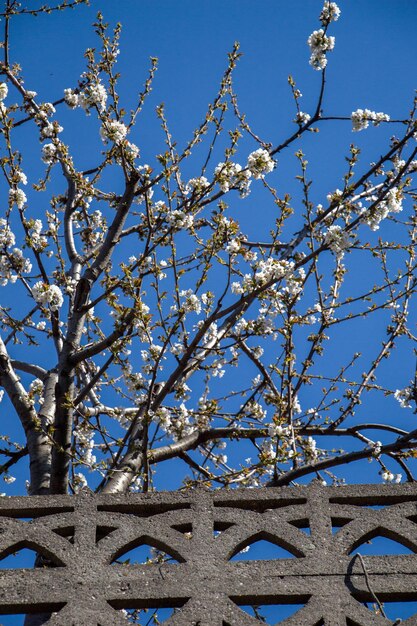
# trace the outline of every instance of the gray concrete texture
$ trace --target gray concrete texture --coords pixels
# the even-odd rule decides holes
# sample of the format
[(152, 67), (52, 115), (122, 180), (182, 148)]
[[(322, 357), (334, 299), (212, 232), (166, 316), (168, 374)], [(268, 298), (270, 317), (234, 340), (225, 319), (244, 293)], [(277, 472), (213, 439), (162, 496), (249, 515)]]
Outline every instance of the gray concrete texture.
[[(0, 614), (49, 612), (48, 626), (122, 626), (129, 623), (122, 609), (157, 607), (179, 607), (164, 626), (254, 626), (261, 624), (238, 605), (305, 604), (304, 608), (279, 624), (287, 626), (390, 626), (392, 621), (374, 613), (364, 606), (363, 602), (417, 600), (417, 486), (413, 484), (328, 487), (316, 481), (307, 487), (293, 487), (211, 491), (200, 489), (194, 491), (117, 495), (96, 495), (87, 491), (75, 496), (4, 497), (0, 499), (0, 559), (23, 548), (31, 548), (43, 558), (45, 565), (34, 569), (0, 569)], [(287, 550), (297, 558), (250, 560), (229, 561), (241, 549), (262, 538)], [(395, 540), (411, 550), (413, 554), (358, 557), (350, 553), (377, 535)], [(122, 564), (124, 554), (145, 543), (173, 557), (178, 563)], [(402, 622), (402, 626), (417, 626), (417, 615)]]

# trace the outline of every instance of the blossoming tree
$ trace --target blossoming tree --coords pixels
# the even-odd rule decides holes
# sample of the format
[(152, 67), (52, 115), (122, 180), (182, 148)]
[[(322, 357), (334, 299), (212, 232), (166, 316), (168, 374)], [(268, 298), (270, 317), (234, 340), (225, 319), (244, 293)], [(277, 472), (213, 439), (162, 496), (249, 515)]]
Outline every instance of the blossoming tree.
[[(202, 484), (215, 487), (286, 485), (316, 477), (329, 482), (341, 480), (336, 468), (369, 459), (385, 481), (412, 480), (417, 430), (400, 426), (385, 415), (376, 423), (368, 421), (367, 410), (376, 400), (412, 413), (417, 397), (413, 370), (404, 372), (402, 389), (390, 388), (385, 365), (398, 342), (416, 342), (408, 316), (416, 289), (416, 221), (413, 177), (417, 167), (415, 106), (407, 119), (393, 120), (384, 113), (360, 108), (344, 118), (328, 117), (325, 107), (327, 62), (336, 42), (330, 31), (341, 13), (336, 3), (325, 1), (316, 30), (308, 37), (311, 71), (317, 73), (319, 96), (310, 114), (300, 109), (301, 93), (290, 76), (289, 85), (294, 102), (294, 132), (273, 144), (257, 135), (241, 110), (232, 77), (241, 52), (235, 43), (219, 89), (187, 145), (177, 147), (161, 105), (156, 110), (167, 145), (152, 167), (142, 161), (140, 147), (134, 143), (135, 125), (151, 91), (158, 60), (152, 59), (149, 75), (132, 112), (123, 110), (118, 93), (119, 26), (111, 34), (100, 14), (95, 25), (101, 48), (87, 50), (85, 73), (53, 103), (43, 101), (16, 62), (8, 27), (18, 13), (44, 12), (83, 3), (79, 0), (36, 10), (9, 0), (2, 17), (5, 28), (0, 90), (1, 162), (4, 189), (0, 227), (1, 334), (0, 343), (0, 382), (6, 416), (20, 422), (23, 435), (17, 442), (3, 435), (1, 471), (6, 484), (29, 464), (28, 493), (73, 493), (85, 486), (104, 493), (153, 490), (160, 463), (169, 461), (184, 488)], [(339, 190), (330, 189), (320, 204), (313, 202), (303, 142), (308, 136), (320, 142), (320, 128), (336, 119), (352, 125), (353, 139), (370, 126), (389, 125), (392, 136), (384, 152), (365, 165), (355, 144), (350, 145)], [(99, 126), (102, 146), (90, 171), (81, 171), (64, 138), (59, 114), (65, 109), (82, 109)], [(276, 218), (268, 227), (269, 236), (258, 241), (246, 233), (237, 216), (256, 187), (275, 208)], [(338, 350), (336, 342), (360, 324), (372, 333), (374, 317), (385, 332), (366, 364), (359, 345)], [(293, 201), (285, 189), (274, 188), (274, 171), (286, 153), (295, 153), (301, 200)], [(38, 150), (44, 166), (42, 179), (29, 185), (25, 171), (25, 150)], [(15, 130), (23, 124), (36, 130), (22, 149), (15, 142)], [(243, 136), (253, 147), (242, 157), (239, 147)], [(369, 268), (369, 281), (364, 280), (363, 267)]]

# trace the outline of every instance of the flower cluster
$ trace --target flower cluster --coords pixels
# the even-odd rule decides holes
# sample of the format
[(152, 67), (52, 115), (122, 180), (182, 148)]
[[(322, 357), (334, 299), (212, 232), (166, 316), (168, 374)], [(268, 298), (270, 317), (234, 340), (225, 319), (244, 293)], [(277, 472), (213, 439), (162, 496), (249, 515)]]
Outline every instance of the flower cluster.
[(201, 303), (197, 295), (190, 289), (186, 290), (182, 290), (179, 294), (180, 298), (184, 299), (183, 304), (182, 302), (182, 307), (185, 312), (195, 312), (200, 315), (201, 311)]
[(15, 245), (15, 236), (7, 222), (7, 220), (3, 218), (0, 218), (0, 247), (5, 248)]
[(308, 113), (300, 111), (298, 111), (296, 116), (294, 120), (294, 122), (300, 125), (303, 125), (309, 122), (311, 118), (311, 117)]
[(307, 460), (313, 461), (317, 459), (319, 453), (317, 449), (317, 443), (313, 437), (308, 437), (304, 442), (304, 454)]
[(66, 103), (72, 108), (81, 107), (88, 113), (91, 108), (96, 107), (101, 113), (105, 110), (108, 95), (105, 88), (99, 79), (96, 83), (90, 84), (88, 85), (78, 94), (71, 89), (64, 89), (64, 98)]
[(9, 202), (12, 204), (16, 204), (19, 209), (23, 209), (24, 206), (27, 201), (27, 197), (23, 190), (19, 188), (10, 188), (9, 191)]
[(96, 210), (87, 216), (80, 211), (74, 211), (72, 218), (76, 228), (82, 229), (80, 235), (86, 249), (90, 249), (98, 244), (103, 239), (106, 228), (106, 219), (100, 210)]
[(237, 239), (232, 239), (227, 245), (225, 248), (225, 251), (230, 254), (235, 254), (239, 252), (241, 248), (241, 244), (239, 240)]
[(43, 395), (44, 389), (44, 384), (40, 379), (36, 378), (30, 383), (28, 393), (29, 398), (33, 405), (37, 400), (42, 405), (44, 401)]
[(334, 49), (335, 39), (333, 36), (328, 36), (322, 28), (313, 32), (309, 37), (307, 41), (310, 48), (311, 55), (310, 58), (310, 65), (317, 70), (322, 70), (326, 67), (327, 63), (326, 53)]
[(341, 226), (335, 225), (331, 225), (325, 234), (324, 242), (336, 256), (338, 259), (342, 258), (346, 249), (350, 247), (351, 243), (348, 233), (343, 230)]
[(19, 248), (15, 248), (7, 254), (0, 255), (0, 285), (5, 286), (8, 282), (15, 283), (18, 275), (24, 273), (30, 273), (32, 269), (32, 265), (29, 260), (23, 256), (23, 252)]
[(387, 205), (388, 211), (394, 213), (400, 213), (402, 210), (402, 199), (403, 197), (401, 191), (396, 187), (392, 187), (387, 193), (385, 197), (383, 202)]
[(4, 253), (0, 254), (0, 286), (6, 286), (8, 282), (15, 283), (18, 275), (24, 273), (29, 273), (32, 268), (30, 261), (23, 256), (23, 252), (19, 248), (15, 248), (11, 251), (6, 250), (15, 244), (15, 236), (10, 227), (6, 219), (0, 217), (0, 247), (3, 249)]
[(8, 93), (8, 88), (7, 84), (2, 82), (1, 84), (0, 82), (0, 101), (2, 101), (7, 97)]
[(412, 408), (410, 402), (413, 398), (414, 394), (411, 386), (400, 390), (397, 389), (394, 394), (395, 399), (399, 402), (401, 408)]
[(112, 120), (104, 122), (100, 130), (100, 134), (102, 139), (105, 143), (109, 140), (119, 145), (125, 138), (127, 133), (127, 127), (123, 123), (116, 120)]
[(57, 159), (57, 146), (53, 143), (49, 143), (42, 146), (42, 157), (41, 157), (43, 162), (49, 165), (54, 163)]
[(272, 280), (277, 280), (292, 275), (294, 263), (286, 260), (280, 260), (269, 257), (268, 259), (259, 261), (254, 279), (257, 284), (265, 284)]
[[(290, 282), (293, 275), (294, 263), (286, 260), (273, 259), (271, 256), (270, 258), (260, 260), (255, 266), (256, 270), (254, 275), (249, 274), (245, 274), (241, 283), (237, 281), (231, 284), (231, 290), (233, 294), (239, 295), (244, 293), (249, 290), (271, 282), (277, 281), (283, 278)], [(265, 327), (265, 332), (268, 332)]]
[(251, 182), (251, 172), (242, 168), (240, 164), (234, 163), (229, 161), (227, 162), (221, 162), (216, 166), (214, 174), (222, 192), (227, 193), (231, 188), (235, 188), (240, 192), (240, 196), (243, 198), (248, 195)]
[(200, 194), (204, 192), (208, 188), (210, 184), (205, 176), (201, 176), (199, 177), (190, 179), (187, 184), (183, 192), (187, 195), (191, 193), (194, 194)]
[(80, 458), (83, 462), (85, 464), (91, 467), (96, 462), (96, 458), (93, 452), (95, 446), (94, 437), (94, 430), (90, 426), (87, 420), (80, 425), (73, 431), (74, 438), (79, 446), (79, 450)]
[[(385, 196), (383, 200), (378, 203), (371, 209), (362, 209), (361, 214), (361, 221), (366, 224), (374, 231), (379, 229), (381, 221), (387, 217), (390, 212), (395, 213), (400, 213), (402, 210), (402, 192), (396, 187), (392, 187)], [(376, 200), (376, 198), (371, 198), (371, 200)]]
[(247, 169), (251, 172), (255, 179), (262, 178), (265, 174), (269, 173), (274, 169), (275, 165), (274, 161), (269, 154), (267, 150), (260, 148), (248, 155)]
[(395, 474), (395, 475), (389, 471), (384, 471), (381, 475), (384, 482), (389, 482), (400, 483), (402, 479), (402, 474)]
[(352, 128), (353, 131), (358, 132), (369, 127), (369, 122), (372, 122), (374, 126), (378, 125), (382, 122), (386, 122), (390, 121), (390, 116), (382, 112), (375, 112), (368, 109), (363, 110), (358, 108), (356, 111), (352, 112), (351, 117), (353, 127)]
[(291, 433), (291, 428), (288, 426), (283, 426), (280, 424), (275, 423), (277, 422), (272, 422), (268, 427), (268, 433), (270, 437), (277, 437), (279, 438), (290, 437)]
[(339, 19), (341, 12), (340, 8), (338, 6), (335, 2), (331, 2), (330, 0), (326, 0), (320, 15), (319, 18), (324, 27), (330, 23)]
[(86, 487), (87, 487), (87, 480), (85, 476), (80, 472), (75, 472), (74, 475), (72, 482), (72, 487), (74, 491), (75, 494), (79, 493), (80, 490)]
[(42, 221), (38, 219), (32, 220), (28, 223), (30, 229), (28, 234), (29, 244), (31, 248), (37, 251), (41, 251), (47, 246), (48, 242), (46, 237), (41, 234), (43, 227)]
[(63, 127), (59, 125), (58, 121), (52, 121), (54, 122), (41, 123), (41, 129), (40, 136), (41, 140), (48, 138), (52, 138), (56, 136), (63, 131)]
[(64, 90), (64, 99), (67, 105), (71, 107), (71, 108), (75, 108), (78, 106), (79, 102), (79, 98), (78, 94), (73, 91), (72, 89), (68, 88)]
[(33, 286), (32, 291), (35, 301), (43, 306), (49, 306), (52, 311), (56, 311), (62, 306), (63, 302), (63, 296), (61, 291), (59, 287), (55, 285), (50, 285), (39, 281)]
[(190, 214), (180, 210), (171, 210), (167, 215), (167, 220), (169, 224), (177, 229), (187, 229), (192, 227), (194, 222), (194, 217)]

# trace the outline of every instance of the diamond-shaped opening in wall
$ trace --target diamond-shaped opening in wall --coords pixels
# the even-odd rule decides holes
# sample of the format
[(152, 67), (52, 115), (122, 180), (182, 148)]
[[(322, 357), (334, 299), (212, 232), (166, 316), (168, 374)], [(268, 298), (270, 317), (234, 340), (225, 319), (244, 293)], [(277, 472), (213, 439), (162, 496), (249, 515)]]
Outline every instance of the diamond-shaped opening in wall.
[(347, 524), (352, 521), (352, 518), (331, 517), (332, 527), (332, 533), (334, 534), (338, 532), (341, 528)]
[(293, 616), (305, 606), (305, 603), (299, 603), (295, 604), (273, 604), (255, 605), (238, 605), (240, 609), (262, 624), (267, 624), (271, 626), (274, 626)]
[(370, 505), (366, 504), (368, 505), (359, 505), (363, 507), (363, 508), (367, 508), (375, 510), (381, 510), (386, 508), (386, 505)]
[(162, 624), (171, 618), (176, 612), (180, 611), (180, 607), (166, 607), (162, 608), (152, 607), (150, 608), (128, 608), (120, 609), (129, 624), (135, 624), (143, 626), (157, 626), (158, 624)]
[(235, 526), (235, 524), (230, 522), (223, 522), (215, 521), (213, 527), (213, 533), (214, 537), (216, 537), (226, 530), (234, 526)]
[(393, 602), (383, 602), (383, 608), (386, 615), (389, 620), (395, 621), (398, 619), (405, 620), (414, 615), (417, 615), (417, 597), (411, 600), (405, 600)]
[[(398, 619), (398, 624), (414, 615), (417, 615), (417, 597), (409, 600), (407, 599), (399, 601), (383, 601), (379, 598), (380, 605), (373, 601), (362, 603), (370, 612), (381, 616), (383, 611), (387, 619), (394, 624)], [(348, 626), (352, 625), (356, 626), (356, 622), (348, 622)], [(413, 624), (417, 622), (413, 620)]]
[[(27, 613), (22, 613), (14, 613), (0, 614), (0, 626), (23, 626), (27, 615)], [(57, 612), (65, 606), (65, 602), (60, 604), (55, 604), (51, 607), (49, 604), (47, 614), (51, 612)], [(19, 607), (16, 611), (22, 611), (21, 607)], [(30, 612), (31, 616), (34, 613)]]
[(369, 533), (356, 542), (348, 554), (354, 555), (358, 553), (364, 556), (368, 555), (370, 556), (403, 555), (414, 554), (414, 552), (407, 544), (407, 540), (398, 536), (398, 540), (387, 536), (382, 530), (381, 532)]
[(157, 547), (147, 543), (142, 543), (124, 552), (119, 556), (113, 560), (112, 565), (117, 564), (129, 565), (142, 564), (161, 564), (163, 563), (176, 564), (180, 561), (165, 551), (158, 548)]
[(7, 614), (5, 615), (0, 615), (0, 626), (23, 626), (24, 624), (26, 615), (24, 614)]
[(192, 524), (190, 523), (183, 523), (181, 524), (175, 524), (171, 526), (172, 529), (177, 531), (181, 533), (187, 538), (191, 538), (192, 536)]
[(96, 529), (96, 543), (97, 543), (109, 535), (116, 530), (116, 528), (111, 526), (97, 526)]
[(53, 532), (59, 536), (64, 538), (67, 539), (72, 545), (74, 542), (74, 526), (68, 526), (66, 527), (61, 527), (52, 529), (52, 533)]
[(309, 536), (311, 535), (311, 530), (308, 519), (301, 519), (297, 520), (293, 520), (289, 521), (290, 524)]
[[(40, 549), (35, 550), (24, 542), (20, 542), (12, 546), (11, 546), (0, 555), (0, 569), (18, 569), (33, 568), (36, 560), (37, 560), (37, 567), (61, 567), (65, 565), (56, 557), (45, 553)], [(0, 626), (2, 626), (1, 621), (0, 622)]]
[(242, 545), (238, 546), (230, 559), (231, 561), (254, 560), (265, 560), (288, 559), (292, 559), (299, 555), (291, 552), (284, 547), (265, 539), (261, 538), (247, 541)]

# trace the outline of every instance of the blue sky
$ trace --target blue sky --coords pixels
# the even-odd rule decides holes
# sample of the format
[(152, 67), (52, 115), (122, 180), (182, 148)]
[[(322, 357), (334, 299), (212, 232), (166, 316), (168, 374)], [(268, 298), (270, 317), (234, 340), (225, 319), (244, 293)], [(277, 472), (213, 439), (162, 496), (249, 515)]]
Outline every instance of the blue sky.
[[(119, 62), (121, 103), (128, 110), (134, 106), (147, 74), (150, 55), (159, 57), (159, 68), (150, 97), (131, 139), (140, 146), (143, 161), (155, 165), (155, 155), (164, 149), (164, 139), (153, 109), (163, 101), (172, 133), (180, 147), (189, 138), (215, 94), (234, 41), (239, 41), (243, 55), (235, 74), (235, 87), (241, 107), (256, 133), (275, 146), (294, 131), (294, 105), (287, 82), (288, 74), (292, 75), (303, 94), (301, 105), (304, 111), (313, 113), (320, 85), (320, 74), (308, 66), (309, 50), (305, 40), (319, 25), (318, 17), (323, 3), (303, 0), (282, 0), (259, 2), (244, 0), (171, 1), (125, 0), (121, 2), (93, 0), (91, 6), (35, 18), (18, 15), (11, 23), (11, 60), (21, 65), (26, 87), (38, 92), (40, 101), (53, 101), (62, 97), (64, 88), (75, 87), (85, 67), (84, 50), (99, 45), (92, 24), (99, 9), (110, 24), (123, 23)], [(417, 42), (414, 35), (417, 13), (416, 2), (401, 2), (358, 0), (339, 3), (342, 13), (338, 22), (331, 25), (330, 31), (336, 38), (335, 50), (328, 55), (327, 93), (324, 102), (324, 115), (348, 115), (359, 107), (385, 112), (397, 119), (407, 117), (413, 97)], [(370, 128), (367, 132), (352, 134), (350, 122), (336, 121), (321, 125), (319, 136), (310, 134), (303, 140), (303, 148), (309, 161), (309, 176), (313, 179), (312, 200), (324, 203), (327, 193), (341, 186), (349, 144), (354, 140), (361, 148), (363, 169), (384, 150), (393, 127)], [(56, 115), (64, 127), (63, 139), (71, 146), (77, 168), (84, 169), (96, 165), (95, 151), (101, 149), (97, 121), (78, 110), (72, 113), (62, 104)], [(239, 217), (243, 230), (260, 238), (267, 237), (275, 208), (255, 191), (244, 203), (231, 204), (231, 211)], [(372, 354), (382, 338), (375, 331), (384, 332), (385, 321), (380, 315), (363, 329), (353, 323), (348, 332), (335, 333), (338, 339), (335, 355), (353, 348)], [(294, 178), (297, 173), (292, 150), (280, 157), (273, 181), (281, 193), (291, 193), (296, 204), (301, 192)], [(15, 133), (26, 158), (24, 167), (33, 180), (40, 174), (39, 147), (35, 133), (26, 124)], [(409, 349), (406, 355), (409, 372), (398, 366), (404, 364), (405, 352), (400, 351), (386, 373), (395, 387), (404, 387), (412, 375)], [(348, 286), (355, 295), (367, 284), (378, 279), (368, 264), (366, 273), (352, 253), (353, 276)], [(161, 486), (170, 486), (168, 463), (161, 466)], [(412, 413), (404, 416), (392, 400), (390, 407), (407, 426)], [(191, 177), (199, 157), (198, 150), (185, 171)], [(40, 215), (45, 207), (39, 195), (32, 209)], [(245, 158), (252, 145), (244, 138), (240, 154)], [(376, 403), (371, 409), (371, 418), (377, 418), (383, 404)], [(55, 189), (63, 189), (59, 175), (53, 182)], [(362, 475), (352, 472), (349, 478), (360, 481)], [(48, 352), (39, 355), (47, 361)], [(113, 182), (115, 190), (120, 181)], [(332, 369), (331, 359), (326, 367)]]

